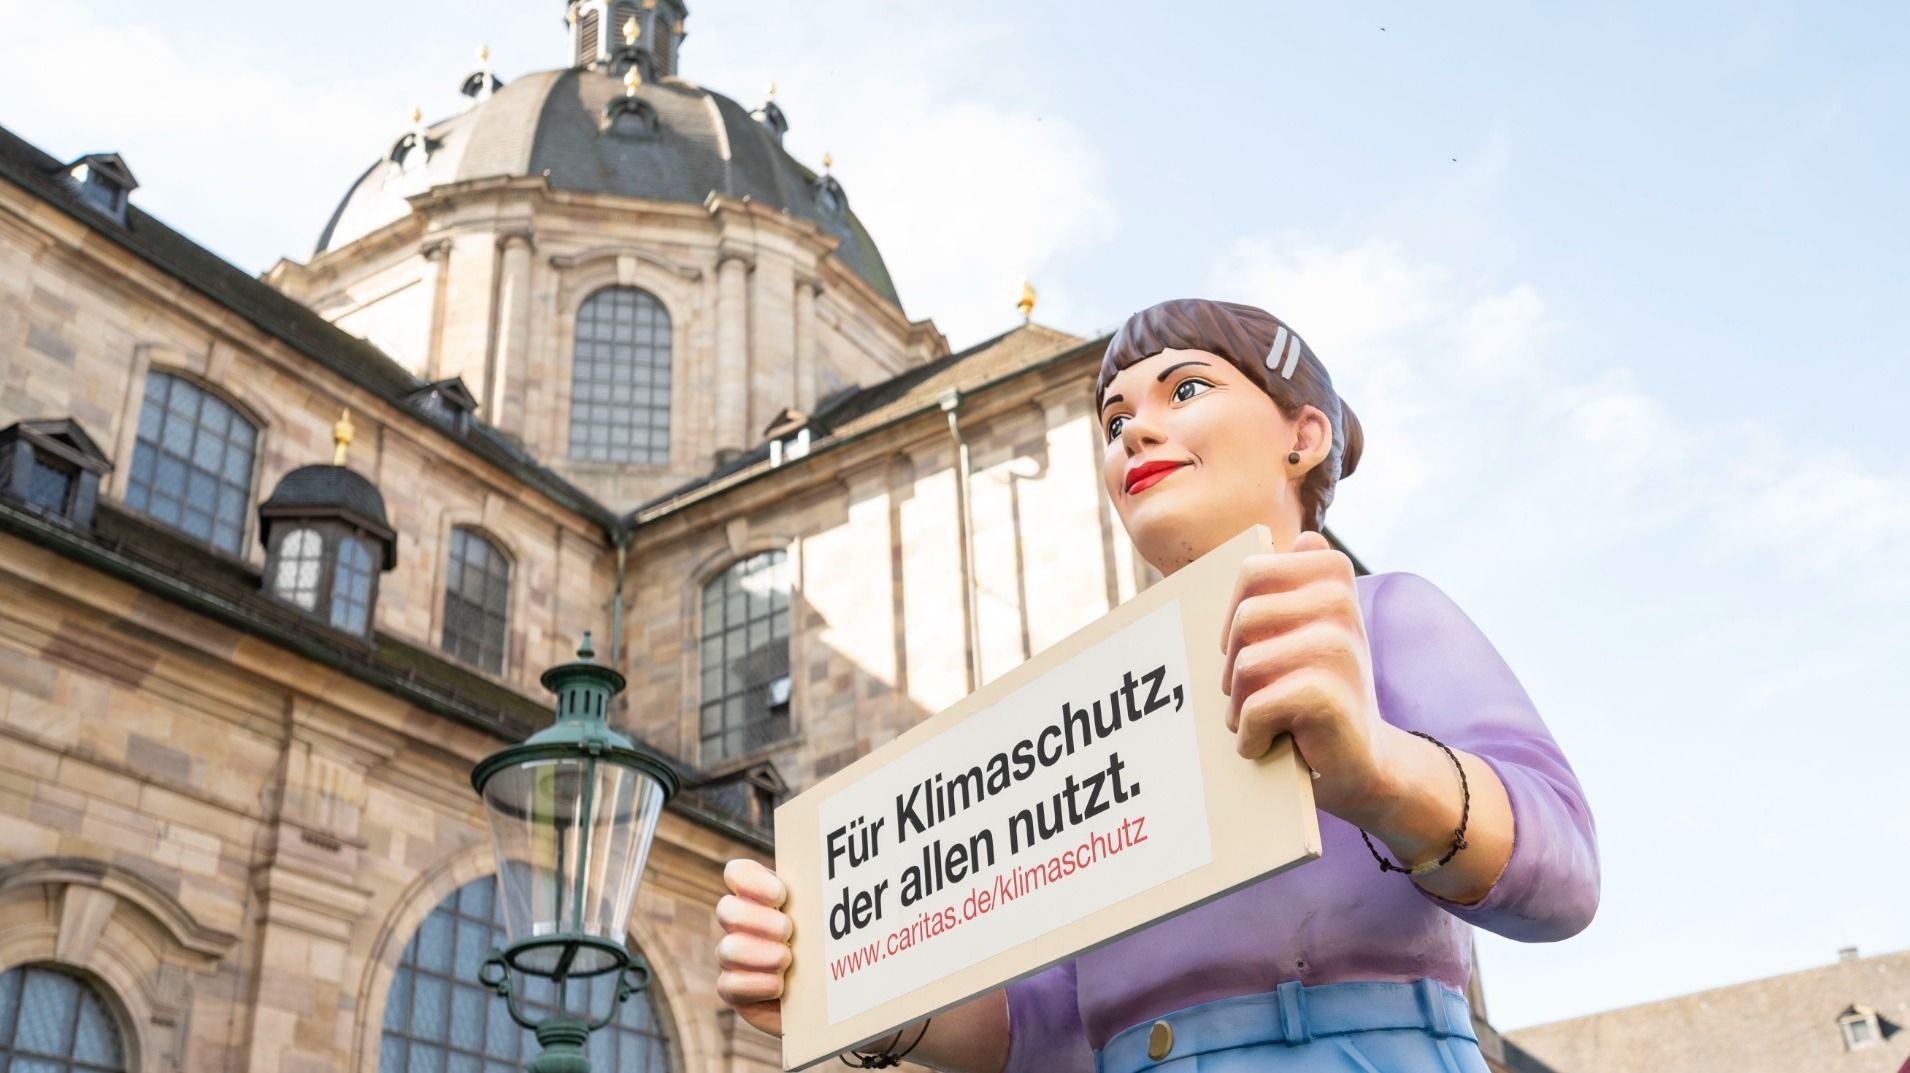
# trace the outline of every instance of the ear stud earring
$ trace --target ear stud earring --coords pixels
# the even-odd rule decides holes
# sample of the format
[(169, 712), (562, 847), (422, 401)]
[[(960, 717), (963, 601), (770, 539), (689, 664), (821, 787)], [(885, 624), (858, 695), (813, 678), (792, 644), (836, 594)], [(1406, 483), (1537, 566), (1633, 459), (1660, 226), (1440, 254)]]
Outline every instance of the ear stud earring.
[(1301, 460), (1301, 456), (1296, 452), (1290, 452), (1287, 458), (1288, 464), (1298, 464)]

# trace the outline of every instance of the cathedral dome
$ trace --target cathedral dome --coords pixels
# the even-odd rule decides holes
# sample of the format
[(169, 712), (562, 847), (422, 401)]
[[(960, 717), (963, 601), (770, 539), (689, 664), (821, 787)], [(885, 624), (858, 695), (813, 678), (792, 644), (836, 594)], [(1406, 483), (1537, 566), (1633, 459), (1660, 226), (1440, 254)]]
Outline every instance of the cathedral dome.
[(780, 144), (786, 121), (773, 102), (754, 115), (734, 100), (675, 77), (639, 82), (618, 77), (604, 64), (529, 74), (480, 97), (467, 111), (429, 127), (418, 123), (356, 181), (332, 216), (318, 242), (316, 253), (337, 248), (410, 214), (407, 199), (436, 186), (482, 178), (544, 176), (554, 190), (700, 204), (712, 193), (751, 201), (808, 221), (840, 240), (835, 256), (889, 302), (901, 305), (878, 249), (848, 206), (840, 185), (826, 172), (820, 176), (796, 161)]

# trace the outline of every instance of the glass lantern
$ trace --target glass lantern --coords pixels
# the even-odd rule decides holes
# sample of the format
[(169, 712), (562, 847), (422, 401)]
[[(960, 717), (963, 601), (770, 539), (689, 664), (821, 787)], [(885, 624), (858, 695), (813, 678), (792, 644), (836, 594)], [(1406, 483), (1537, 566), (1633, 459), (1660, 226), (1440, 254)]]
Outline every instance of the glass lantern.
[(618, 1002), (642, 985), (647, 973), (631, 956), (624, 941), (634, 899), (660, 813), (680, 784), (673, 768), (606, 724), (609, 702), (626, 684), (621, 673), (594, 662), (588, 631), (574, 661), (547, 670), (540, 681), (557, 695), (556, 722), (550, 727), (479, 762), (471, 779), (485, 806), (494, 843), (499, 888), (509, 945), (487, 963), (479, 979), (508, 999), (512, 1016), (544, 1037), (549, 1027), (567, 1041), (602, 1025), (565, 1018), (562, 1025), (529, 1022), (519, 1015), (510, 981), (510, 971), (553, 980), (560, 989), (567, 980), (620, 972)]

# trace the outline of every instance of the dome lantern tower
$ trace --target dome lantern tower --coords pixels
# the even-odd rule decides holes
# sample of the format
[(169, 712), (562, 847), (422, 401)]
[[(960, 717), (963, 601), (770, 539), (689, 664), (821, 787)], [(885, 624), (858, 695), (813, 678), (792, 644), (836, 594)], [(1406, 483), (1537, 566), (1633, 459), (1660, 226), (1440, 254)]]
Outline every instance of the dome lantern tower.
[(645, 80), (671, 76), (677, 73), (677, 57), (685, 34), (684, 23), (687, 16), (686, 0), (567, 0), (566, 20), (571, 34), (571, 66), (609, 69), (620, 75), (634, 65)]

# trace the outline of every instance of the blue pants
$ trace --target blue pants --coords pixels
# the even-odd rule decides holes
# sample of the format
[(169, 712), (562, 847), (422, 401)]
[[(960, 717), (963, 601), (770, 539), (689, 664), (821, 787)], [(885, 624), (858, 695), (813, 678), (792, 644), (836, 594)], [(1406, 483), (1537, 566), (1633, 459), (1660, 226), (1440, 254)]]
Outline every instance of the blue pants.
[(1097, 1055), (1097, 1073), (1391, 1073), (1488, 1073), (1479, 1049), (1463, 995), (1430, 979), (1410, 983), (1353, 982), (1309, 987), (1291, 981), (1268, 993), (1227, 998), (1198, 1005), (1122, 1030)]

